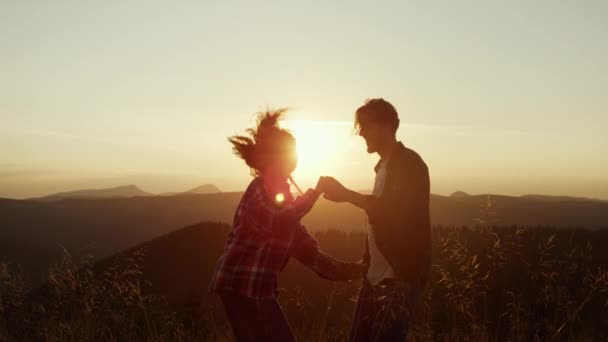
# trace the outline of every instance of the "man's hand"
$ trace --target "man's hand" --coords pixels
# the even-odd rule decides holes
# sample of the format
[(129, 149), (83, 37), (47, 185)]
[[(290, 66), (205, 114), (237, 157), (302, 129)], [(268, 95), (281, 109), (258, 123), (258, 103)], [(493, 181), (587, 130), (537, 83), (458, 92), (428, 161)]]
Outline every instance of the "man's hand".
[(322, 180), (324, 192), (324, 198), (336, 202), (345, 202), (349, 200), (349, 196), (351, 192), (338, 181), (332, 177), (320, 177), (324, 179)]

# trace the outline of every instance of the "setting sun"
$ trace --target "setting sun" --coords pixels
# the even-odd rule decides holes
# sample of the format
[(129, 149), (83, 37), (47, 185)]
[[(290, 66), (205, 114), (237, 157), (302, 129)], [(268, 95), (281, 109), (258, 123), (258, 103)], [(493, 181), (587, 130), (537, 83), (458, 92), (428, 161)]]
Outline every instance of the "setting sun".
[(341, 151), (347, 142), (347, 138), (351, 137), (349, 122), (341, 122), (318, 120), (288, 120), (282, 124), (292, 132), (296, 139), (298, 159), (298, 167), (294, 173), (299, 176), (306, 179), (311, 179), (317, 177), (322, 174), (327, 174), (335, 169), (340, 159)]
[(304, 165), (319, 165), (329, 160), (335, 147), (335, 133), (326, 127), (318, 128), (322, 125), (306, 122), (297, 122), (292, 131), (296, 137), (297, 143), (297, 152), (301, 166)]
[(574, 1), (396, 1), (255, 1), (154, 1), (0, 0), (0, 245), (0, 342), (29, 340), (284, 341), (398, 341), (413, 340), (608, 341), (608, 43), (608, 0)]

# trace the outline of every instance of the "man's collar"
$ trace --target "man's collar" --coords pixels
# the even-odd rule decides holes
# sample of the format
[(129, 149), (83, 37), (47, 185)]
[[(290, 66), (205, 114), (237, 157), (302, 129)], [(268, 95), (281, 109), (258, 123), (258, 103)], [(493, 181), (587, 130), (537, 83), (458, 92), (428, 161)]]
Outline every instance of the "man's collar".
[[(401, 141), (397, 141), (397, 142), (390, 155), (390, 156), (387, 157), (386, 163), (388, 163), (391, 161), (392, 157), (397, 151), (399, 149), (404, 149), (405, 147)], [(377, 163), (374, 168), (374, 171), (377, 173), (384, 159), (381, 158)]]

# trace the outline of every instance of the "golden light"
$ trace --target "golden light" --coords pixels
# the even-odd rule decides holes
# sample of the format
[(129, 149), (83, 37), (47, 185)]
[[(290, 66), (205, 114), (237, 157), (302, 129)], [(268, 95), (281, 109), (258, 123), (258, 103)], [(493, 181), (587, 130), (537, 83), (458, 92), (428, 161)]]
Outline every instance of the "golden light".
[(348, 128), (344, 127), (343, 123), (338, 123), (330, 121), (316, 120), (294, 120), (285, 122), (284, 126), (292, 132), (296, 139), (296, 146), (298, 157), (298, 166), (295, 174), (310, 176), (317, 176), (322, 172), (326, 172), (333, 167), (338, 157), (337, 151), (344, 142), (343, 136), (349, 133)]
[(275, 201), (280, 204), (281, 202), (282, 204), (285, 200), (285, 195), (282, 193), (277, 193), (275, 197)]

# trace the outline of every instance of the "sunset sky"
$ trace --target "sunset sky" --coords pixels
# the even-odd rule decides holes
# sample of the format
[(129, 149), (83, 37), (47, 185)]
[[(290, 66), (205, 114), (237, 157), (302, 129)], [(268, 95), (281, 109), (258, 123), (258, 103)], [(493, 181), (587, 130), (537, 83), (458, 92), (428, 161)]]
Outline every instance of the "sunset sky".
[(232, 154), (226, 138), (254, 124), (254, 113), (267, 107), (291, 107), (285, 125), (295, 132), (301, 156), (300, 165), (294, 176), (302, 187), (312, 186), (319, 175), (333, 175), (354, 189), (371, 189), (377, 155), (367, 155), (363, 140), (352, 133), (353, 111), (369, 97), (382, 97), (394, 104), (402, 118), (398, 138), (422, 155), (431, 170), (432, 193), (445, 194), (460, 190), (475, 194), (494, 193), (517, 195), (536, 193), (608, 198), (608, 1), (470, 1), (392, 2), (370, 1), (16, 1), (0, 1), (0, 197), (25, 198), (61, 191), (135, 184), (149, 192), (181, 191), (210, 182), (225, 191), (242, 191), (250, 179), (246, 165)]

